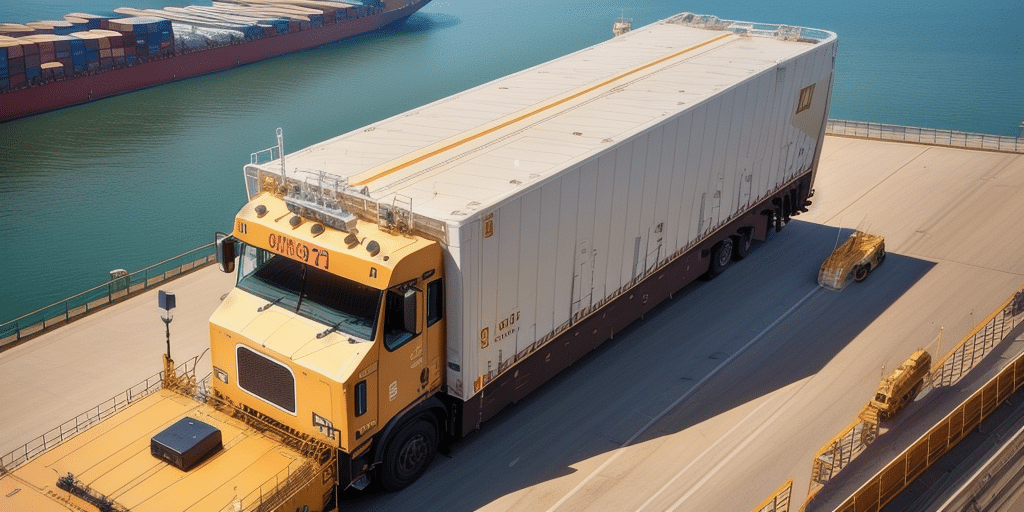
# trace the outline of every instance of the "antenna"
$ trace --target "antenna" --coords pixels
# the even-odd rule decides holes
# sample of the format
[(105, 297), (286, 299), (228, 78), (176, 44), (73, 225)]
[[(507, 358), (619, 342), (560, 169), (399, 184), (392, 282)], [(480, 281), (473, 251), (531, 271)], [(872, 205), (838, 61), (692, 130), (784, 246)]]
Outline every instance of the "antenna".
[(278, 127), (276, 131), (281, 168), (282, 185), (286, 186), (287, 182), (285, 162), (285, 155), (283, 143), (283, 132), (282, 128)]

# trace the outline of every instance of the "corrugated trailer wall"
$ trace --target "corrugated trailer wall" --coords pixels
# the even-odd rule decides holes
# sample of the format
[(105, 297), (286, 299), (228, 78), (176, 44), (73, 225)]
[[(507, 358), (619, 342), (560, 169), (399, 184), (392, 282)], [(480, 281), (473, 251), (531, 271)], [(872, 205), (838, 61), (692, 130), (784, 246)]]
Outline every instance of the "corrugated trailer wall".
[[(447, 272), (449, 324), (448, 369), (449, 393), (465, 400), (479, 392), (487, 383), (582, 318), (591, 313), (656, 270), (812, 167), (820, 150), (831, 85), (835, 42), (810, 46), (808, 51), (747, 78), (738, 77), (738, 83), (671, 115), (544, 180), (534, 183), (489, 209), (478, 211), (469, 221), (451, 223)], [(644, 109), (642, 92), (627, 89), (617, 93), (618, 106)], [(733, 73), (720, 54), (701, 63), (700, 55), (693, 60), (709, 73)], [(671, 76), (670, 83), (685, 92), (688, 83), (700, 84), (702, 73)], [(522, 159), (543, 158), (534, 139), (521, 149)], [(801, 106), (802, 95), (812, 84), (816, 92)], [(742, 41), (734, 58), (743, 59)], [(551, 151), (557, 152), (557, 141), (551, 140)], [(514, 142), (507, 153), (517, 154)]]

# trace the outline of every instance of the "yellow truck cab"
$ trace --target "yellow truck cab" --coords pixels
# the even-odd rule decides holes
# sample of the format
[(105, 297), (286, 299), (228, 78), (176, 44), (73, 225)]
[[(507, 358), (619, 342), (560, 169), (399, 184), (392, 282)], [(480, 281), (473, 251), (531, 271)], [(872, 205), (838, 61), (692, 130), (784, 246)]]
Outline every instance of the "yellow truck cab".
[[(323, 205), (336, 198), (323, 195), (327, 187), (310, 188), (258, 171), (253, 198), (239, 211), (231, 236), (219, 235), (217, 245), (223, 271), (233, 271), (237, 261), (237, 284), (211, 318), (212, 391), (214, 395), (297, 432), (312, 434), (339, 450), (340, 483), (362, 487), (368, 480), (366, 471), (379, 465), (383, 487), (396, 490), (410, 484), (427, 466), (445, 429), (446, 414), (436, 398), (420, 410), (416, 407), (441, 389), (444, 344), (443, 291), (443, 257), (438, 242), (408, 233), (400, 223), (380, 224), (359, 219), (346, 211)], [(372, 443), (387, 428), (387, 443)]]

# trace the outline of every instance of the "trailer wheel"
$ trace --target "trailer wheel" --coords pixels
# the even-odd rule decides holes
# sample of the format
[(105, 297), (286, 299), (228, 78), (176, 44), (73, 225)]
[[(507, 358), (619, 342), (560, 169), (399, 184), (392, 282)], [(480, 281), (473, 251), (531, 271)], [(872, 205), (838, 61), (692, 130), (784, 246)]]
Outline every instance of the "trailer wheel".
[(742, 233), (731, 237), (733, 241), (734, 247), (732, 257), (734, 261), (739, 261), (745, 258), (749, 253), (752, 246), (752, 234), (749, 229), (742, 231)]
[(730, 237), (722, 240), (715, 245), (711, 251), (711, 262), (707, 273), (708, 277), (712, 278), (720, 275), (731, 262), (733, 257), (734, 247), (733, 239)]
[(856, 282), (860, 282), (866, 279), (870, 273), (870, 269), (869, 265), (865, 264), (866, 265), (861, 265), (856, 268), (854, 277)]
[(389, 492), (396, 492), (410, 485), (423, 474), (436, 454), (438, 439), (437, 430), (432, 422), (419, 418), (405, 425), (389, 442), (385, 450), (380, 473), (382, 487)]

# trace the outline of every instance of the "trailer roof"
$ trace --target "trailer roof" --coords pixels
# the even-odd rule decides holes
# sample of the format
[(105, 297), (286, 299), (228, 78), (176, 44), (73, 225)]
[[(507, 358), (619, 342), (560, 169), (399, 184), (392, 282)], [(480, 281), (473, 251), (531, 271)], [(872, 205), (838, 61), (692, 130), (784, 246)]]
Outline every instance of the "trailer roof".
[[(414, 213), (436, 219), (458, 222), (533, 183), (541, 181), (671, 115), (677, 114), (752, 76), (835, 38), (833, 33), (818, 30), (734, 22), (684, 13), (579, 51), (286, 155), (288, 176), (302, 178), (302, 171), (321, 171), (346, 178), (350, 187), (367, 189), (371, 198), (389, 204), (396, 194), (410, 198)], [(281, 165), (277, 160), (259, 166), (274, 173)]]

